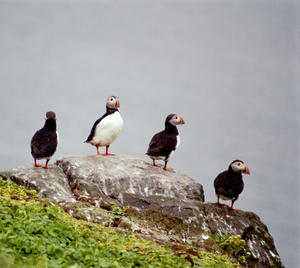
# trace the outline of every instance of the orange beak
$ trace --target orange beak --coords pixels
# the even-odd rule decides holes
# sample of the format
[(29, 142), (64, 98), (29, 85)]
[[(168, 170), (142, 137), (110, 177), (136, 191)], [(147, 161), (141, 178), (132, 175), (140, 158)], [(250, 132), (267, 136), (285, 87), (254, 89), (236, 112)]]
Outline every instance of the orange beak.
[(117, 108), (120, 108), (120, 103), (118, 98), (117, 100), (117, 106), (116, 104)]
[(185, 124), (185, 122), (183, 118), (181, 116), (180, 119), (180, 123), (178, 124)]
[(243, 172), (244, 173), (249, 175), (250, 174), (250, 170), (249, 170), (248, 166), (245, 166), (245, 168)]

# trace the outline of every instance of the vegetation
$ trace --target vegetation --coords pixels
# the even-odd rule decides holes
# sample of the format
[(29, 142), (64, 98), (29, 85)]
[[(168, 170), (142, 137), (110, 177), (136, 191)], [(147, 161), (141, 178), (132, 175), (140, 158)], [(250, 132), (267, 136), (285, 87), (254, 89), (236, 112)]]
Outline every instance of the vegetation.
[[(129, 233), (119, 232), (115, 229), (79, 220), (75, 220), (65, 213), (57, 206), (50, 206), (47, 202), (40, 200), (35, 191), (30, 191), (21, 186), (18, 186), (9, 180), (5, 181), (0, 178), (0, 267), (40, 268), (63, 267), (75, 268), (84, 267), (190, 267), (194, 264), (194, 267), (237, 267), (237, 265), (230, 262), (226, 255), (220, 256), (194, 249), (178, 252), (158, 245), (153, 242), (144, 240)], [(126, 210), (112, 209), (116, 217), (121, 217)]]
[(212, 237), (217, 243), (224, 253), (230, 254), (232, 256), (241, 264), (247, 264), (246, 260), (251, 257), (251, 253), (246, 251), (246, 241), (242, 239), (240, 235), (233, 235), (233, 236), (222, 234), (224, 235), (212, 234)]
[(124, 208), (119, 207), (116, 203), (112, 201), (113, 202), (110, 202), (111, 205), (111, 209), (110, 213), (114, 218), (118, 220), (119, 219), (123, 216), (124, 216), (125, 213), (128, 208), (127, 206), (122, 207)]

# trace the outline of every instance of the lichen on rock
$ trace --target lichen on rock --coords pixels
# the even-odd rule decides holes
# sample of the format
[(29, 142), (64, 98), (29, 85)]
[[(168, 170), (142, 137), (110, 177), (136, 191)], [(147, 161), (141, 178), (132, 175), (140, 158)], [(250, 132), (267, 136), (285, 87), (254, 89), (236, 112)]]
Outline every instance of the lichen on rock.
[(239, 266), (250, 267), (283, 267), (272, 238), (266, 226), (255, 213), (239, 210), (232, 210), (225, 206), (221, 206), (211, 203), (204, 203), (204, 194), (202, 185), (193, 179), (178, 172), (173, 174), (152, 166), (151, 162), (129, 156), (84, 156), (80, 157), (68, 157), (60, 159), (56, 162), (55, 168), (47, 170), (25, 166), (0, 173), (6, 179), (11, 179), (17, 183), (31, 189), (35, 189), (41, 196), (55, 199), (58, 205), (75, 218), (97, 223), (106, 226), (114, 227), (118, 230), (125, 232), (131, 232), (141, 237), (155, 242), (173, 249), (178, 248), (174, 252), (186, 257), (189, 263), (203, 265), (214, 263), (220, 267), (228, 267), (221, 265), (220, 257), (226, 255), (231, 267)]

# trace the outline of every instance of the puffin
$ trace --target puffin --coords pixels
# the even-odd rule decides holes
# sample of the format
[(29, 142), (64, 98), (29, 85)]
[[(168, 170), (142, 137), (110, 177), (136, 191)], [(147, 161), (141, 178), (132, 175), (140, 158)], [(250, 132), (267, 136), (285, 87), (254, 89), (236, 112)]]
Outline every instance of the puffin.
[[(118, 97), (114, 96), (109, 96), (106, 103), (106, 112), (103, 116), (96, 120), (92, 128), (88, 137), (85, 142), (95, 146), (97, 151), (97, 155), (105, 155), (106, 156), (111, 155), (115, 155), (108, 153), (109, 147), (113, 141), (117, 138), (123, 126), (123, 120), (119, 112), (118, 108), (120, 107), (120, 103)], [(99, 148), (104, 146), (106, 147), (106, 152), (103, 154), (99, 153)]]
[(148, 149), (146, 154), (153, 160), (153, 166), (161, 166), (155, 163), (155, 160), (164, 160), (164, 165), (163, 170), (171, 172), (175, 172), (173, 169), (167, 168), (168, 161), (172, 155), (176, 150), (180, 144), (180, 138), (178, 130), (176, 125), (184, 124), (185, 122), (183, 118), (175, 114), (170, 114), (166, 117), (165, 124), (165, 129), (162, 131), (155, 134), (150, 141)]
[(44, 165), (43, 168), (48, 169), (52, 168), (52, 166), (48, 166), (48, 162), (55, 152), (57, 147), (58, 141), (58, 133), (56, 127), (56, 116), (54, 112), (53, 111), (49, 111), (46, 113), (46, 117), (44, 127), (37, 131), (34, 135), (31, 140), (31, 153), (34, 159), (34, 166), (37, 167), (41, 167), (42, 165), (37, 163), (37, 160), (46, 159), (45, 167)]
[(224, 205), (219, 202), (220, 198), (224, 200), (231, 200), (231, 204), (230, 209), (236, 209), (232, 207), (234, 203), (238, 198), (242, 191), (243, 191), (244, 185), (242, 174), (250, 174), (250, 171), (247, 165), (243, 161), (239, 160), (234, 160), (229, 166), (228, 170), (222, 172), (215, 178), (214, 183), (215, 192), (217, 197), (217, 205)]

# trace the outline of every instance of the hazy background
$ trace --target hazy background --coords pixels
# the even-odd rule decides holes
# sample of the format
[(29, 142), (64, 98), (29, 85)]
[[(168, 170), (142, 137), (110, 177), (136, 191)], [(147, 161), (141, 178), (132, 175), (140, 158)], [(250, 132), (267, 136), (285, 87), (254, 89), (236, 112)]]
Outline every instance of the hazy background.
[(46, 110), (56, 111), (60, 143), (57, 151), (51, 162), (62, 156), (96, 154), (95, 148), (83, 142), (87, 137), (95, 120), (105, 112), (105, 101), (110, 94), (119, 96), (121, 106), (120, 111), (124, 121), (124, 129), (109, 151), (119, 154), (127, 154), (148, 159), (144, 154), (153, 134), (163, 129), (165, 117), (170, 113), (176, 113), (184, 118), (186, 124), (179, 127), (181, 146), (170, 161), (169, 166), (196, 179), (204, 185), (206, 202), (215, 202), (213, 181), (217, 174), (227, 168), (230, 162), (237, 158), (247, 163), (251, 172), (251, 176), (244, 176), (245, 188), (235, 207), (257, 213), (268, 226), (285, 267), (299, 267), (299, 205), (297, 173), (299, 162), (297, 158), (297, 113), (299, 116), (299, 97), (296, 93), (296, 31), (300, 26), (296, 19), (296, 3), (289, 1), (140, 1), (7, 1), (0, 1), (0, 121), (1, 125), (0, 154), (0, 171), (33, 162), (30, 152), (30, 140), (35, 131), (43, 126)]

